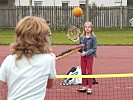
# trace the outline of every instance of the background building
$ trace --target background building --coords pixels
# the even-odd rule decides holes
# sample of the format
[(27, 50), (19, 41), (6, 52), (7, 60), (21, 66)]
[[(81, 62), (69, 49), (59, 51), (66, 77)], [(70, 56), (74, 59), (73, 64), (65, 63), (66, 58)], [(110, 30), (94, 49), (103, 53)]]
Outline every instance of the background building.
[[(32, 5), (35, 6), (76, 6), (85, 5), (86, 1), (87, 0), (32, 0)], [(94, 4), (97, 6), (105, 6), (103, 7), (110, 6), (120, 6), (121, 3), (123, 6), (127, 6), (127, 0), (93, 0), (89, 0), (89, 4), (90, 6)], [(15, 5), (17, 6), (21, 5), (19, 6), (28, 6), (29, 4), (29, 0), (15, 0)], [(122, 3), (120, 2), (122, 1)]]

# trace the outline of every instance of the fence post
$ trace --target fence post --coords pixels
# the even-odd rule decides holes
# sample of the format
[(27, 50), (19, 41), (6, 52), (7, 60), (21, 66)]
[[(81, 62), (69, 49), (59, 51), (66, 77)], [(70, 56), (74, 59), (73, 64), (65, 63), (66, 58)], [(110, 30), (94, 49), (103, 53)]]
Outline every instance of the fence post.
[(22, 9), (19, 5), (18, 14), (19, 12), (18, 17), (19, 20), (22, 19)]
[(56, 21), (56, 7), (54, 2), (54, 7), (53, 10), (54, 8), (53, 12), (54, 11), (53, 15), (54, 13), (53, 18), (54, 19), (53, 22), (54, 27), (53, 27), (55, 31), (56, 29), (56, 24), (57, 26)]
[(122, 29), (123, 25), (123, 8), (124, 7), (120, 6), (120, 29)]
[(86, 0), (86, 20), (87, 22), (89, 18), (87, 17), (89, 17), (88, 14), (89, 13), (88, 10), (89, 12), (88, 5), (89, 0)]
[(120, 3), (120, 29), (122, 29), (122, 28), (123, 24), (122, 26), (123, 22), (123, 17), (122, 13), (123, 13), (122, 0), (119, 2), (114, 2), (116, 3)]
[(29, 0), (29, 4), (30, 10), (30, 16), (32, 16), (32, 0)]

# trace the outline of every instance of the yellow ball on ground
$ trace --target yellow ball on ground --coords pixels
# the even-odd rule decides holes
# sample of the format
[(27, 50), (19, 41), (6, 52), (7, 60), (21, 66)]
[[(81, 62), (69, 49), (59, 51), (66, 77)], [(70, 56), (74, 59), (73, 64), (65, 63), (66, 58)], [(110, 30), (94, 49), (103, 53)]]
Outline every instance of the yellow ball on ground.
[(77, 17), (83, 16), (82, 15), (83, 11), (82, 10), (80, 7), (75, 7), (73, 10), (73, 15)]

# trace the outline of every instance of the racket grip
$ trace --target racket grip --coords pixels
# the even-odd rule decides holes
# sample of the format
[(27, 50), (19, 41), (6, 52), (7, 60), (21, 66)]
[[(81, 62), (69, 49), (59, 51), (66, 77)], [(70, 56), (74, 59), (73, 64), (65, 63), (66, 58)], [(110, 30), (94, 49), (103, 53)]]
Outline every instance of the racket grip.
[(84, 48), (84, 44), (80, 44), (81, 48), (82, 49), (78, 50), (81, 54), (83, 51), (82, 47), (83, 48)]
[(82, 53), (84, 51), (81, 49), (77, 51), (80, 51), (78, 52)]

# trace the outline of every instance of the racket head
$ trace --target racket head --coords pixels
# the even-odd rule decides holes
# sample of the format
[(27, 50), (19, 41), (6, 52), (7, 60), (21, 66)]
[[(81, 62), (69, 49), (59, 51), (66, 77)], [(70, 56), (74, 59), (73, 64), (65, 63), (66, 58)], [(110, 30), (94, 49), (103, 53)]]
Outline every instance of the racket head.
[(80, 28), (79, 28), (75, 26), (70, 26), (72, 27), (69, 27), (66, 33), (66, 34), (68, 38), (69, 39), (74, 42), (78, 41), (81, 33)]

